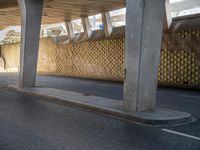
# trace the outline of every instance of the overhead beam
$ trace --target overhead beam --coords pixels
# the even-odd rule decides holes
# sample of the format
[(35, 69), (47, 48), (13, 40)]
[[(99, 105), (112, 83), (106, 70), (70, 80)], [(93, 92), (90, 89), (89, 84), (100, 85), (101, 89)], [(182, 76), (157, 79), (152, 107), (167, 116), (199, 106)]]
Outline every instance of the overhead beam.
[(9, 11), (17, 10), (18, 9), (18, 5), (17, 0), (2, 0), (4, 1), (1, 0), (0, 3), (0, 12)]
[(71, 20), (67, 21), (65, 21), (65, 25), (67, 30), (67, 32), (71, 40), (74, 38), (74, 31)]
[(111, 34), (113, 30), (112, 23), (111, 19), (110, 14), (109, 12), (103, 12), (101, 13), (102, 15), (102, 19), (104, 26), (104, 31), (106, 38), (110, 37)]
[(81, 19), (84, 31), (85, 35), (85, 38), (88, 39), (90, 38), (92, 34), (91, 27), (88, 16), (83, 16), (85, 17), (81, 17)]
[(43, 4), (43, 0), (18, 0), (19, 6), (20, 6), (21, 16), (21, 38), (20, 59), (20, 65), (19, 82), (19, 86), (24, 87), (31, 87), (35, 86), (36, 77), (36, 73), (38, 56), (38, 52), (40, 33), (42, 14)]
[(193, 29), (199, 29), (200, 23), (200, 14), (196, 14), (192, 15), (184, 16), (173, 18), (172, 24), (170, 28), (170, 32), (176, 32), (184, 30)]
[(163, 22), (165, 7), (165, 0), (126, 0), (126, 17), (125, 46), (125, 69), (124, 92), (124, 108), (128, 111), (133, 112), (154, 110), (156, 102), (157, 82), (157, 77), (160, 58), (160, 52), (162, 37)]

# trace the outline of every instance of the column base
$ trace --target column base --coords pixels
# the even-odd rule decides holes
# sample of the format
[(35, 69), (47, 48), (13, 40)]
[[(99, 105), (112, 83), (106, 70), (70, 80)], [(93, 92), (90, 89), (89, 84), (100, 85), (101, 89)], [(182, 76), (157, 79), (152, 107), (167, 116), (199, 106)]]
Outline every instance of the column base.
[(43, 98), (43, 100), (63, 105), (76, 107), (87, 110), (100, 113), (108, 116), (135, 123), (140, 123), (148, 125), (159, 126), (172, 126), (190, 123), (196, 120), (195, 118), (191, 116), (191, 114), (174, 110), (158, 107), (157, 107), (155, 111), (137, 112), (129, 112), (124, 110), (123, 107), (123, 101), (116, 100), (109, 98), (102, 97), (91, 95), (86, 95), (82, 93), (79, 93), (63, 90), (52, 88), (41, 87), (27, 88), (21, 88), (17, 86), (13, 85), (9, 85), (8, 89), (16, 91), (22, 93), (38, 97)]

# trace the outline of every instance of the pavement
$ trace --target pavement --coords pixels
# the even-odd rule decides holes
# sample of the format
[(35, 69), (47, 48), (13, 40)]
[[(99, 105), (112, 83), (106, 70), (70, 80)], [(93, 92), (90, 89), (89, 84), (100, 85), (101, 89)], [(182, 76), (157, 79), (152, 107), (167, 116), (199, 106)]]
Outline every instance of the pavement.
[(168, 109), (161, 107), (156, 107), (155, 111), (135, 112), (131, 112), (124, 110), (123, 101), (121, 100), (117, 100), (105, 97), (102, 97), (69, 91), (54, 88), (42, 87), (26, 87), (22, 88), (18, 86), (14, 85), (8, 85), (7, 89), (25, 94), (32, 96), (36, 96), (40, 98), (44, 98), (47, 101), (56, 103), (69, 106), (78, 107), (92, 111), (102, 113), (111, 117), (117, 117), (117, 118), (133, 122), (141, 123), (149, 125), (160, 126), (171, 126), (189, 123), (196, 121), (196, 118), (192, 116), (189, 113)]
[[(100, 114), (71, 107), (43, 101), (43, 99), (10, 91), (5, 88), (8, 84), (16, 84), (18, 78), (16, 74), (4, 74), (0, 74), (0, 121), (0, 149), (5, 150), (88, 150), (159, 150), (200, 150), (200, 91), (166, 88), (158, 88), (157, 99), (157, 106), (188, 112), (197, 117), (198, 121), (184, 125), (172, 127), (160, 128), (131, 123), (124, 121), (108, 117)], [(83, 93), (121, 100), (123, 96), (123, 85), (120, 83), (115, 83), (68, 78), (49, 76), (37, 76), (37, 84), (41, 86), (46, 86), (54, 88), (66, 89), (70, 91)]]

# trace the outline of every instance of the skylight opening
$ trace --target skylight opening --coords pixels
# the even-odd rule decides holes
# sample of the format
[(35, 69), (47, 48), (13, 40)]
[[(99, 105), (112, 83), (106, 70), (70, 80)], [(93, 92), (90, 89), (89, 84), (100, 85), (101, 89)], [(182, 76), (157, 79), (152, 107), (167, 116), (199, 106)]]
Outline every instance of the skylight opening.
[(110, 11), (110, 14), (113, 28), (114, 27), (125, 26), (126, 24), (126, 8), (122, 8), (124, 9), (113, 10), (115, 11)]
[(196, 7), (198, 8), (194, 8), (180, 11), (174, 12), (172, 12), (172, 17), (176, 17), (185, 16), (189, 15), (200, 14), (200, 7)]
[(101, 14), (96, 14), (98, 15), (89, 16), (90, 26), (91, 24), (91, 28), (92, 32), (94, 30), (102, 30), (103, 29), (103, 25), (102, 16)]
[(77, 20), (72, 20), (72, 24), (74, 32), (75, 33), (79, 33), (84, 32), (84, 31), (81, 19), (75, 19)]

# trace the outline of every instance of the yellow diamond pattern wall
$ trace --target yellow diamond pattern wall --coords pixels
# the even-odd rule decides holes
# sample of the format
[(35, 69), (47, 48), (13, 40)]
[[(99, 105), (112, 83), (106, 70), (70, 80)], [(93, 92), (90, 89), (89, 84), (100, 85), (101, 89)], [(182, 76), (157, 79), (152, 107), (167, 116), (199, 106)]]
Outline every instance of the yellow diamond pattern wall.
[[(55, 44), (51, 38), (45, 38), (41, 39), (40, 44), (38, 63), (38, 73), (48, 74), (68, 76), (75, 77), (80, 77), (92, 79), (99, 79), (106, 80), (123, 81), (124, 71), (124, 51), (125, 41), (123, 36), (119, 38), (106, 39), (64, 44)], [(200, 87), (200, 30), (190, 30), (174, 33), (165, 33), (163, 37), (158, 78), (159, 83), (165, 85), (173, 85), (196, 86)], [(1, 53), (4, 58), (6, 62), (6, 66), (7, 70), (13, 70), (11, 69), (19, 67), (19, 44), (15, 44), (5, 45), (1, 47)]]

